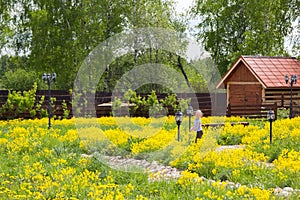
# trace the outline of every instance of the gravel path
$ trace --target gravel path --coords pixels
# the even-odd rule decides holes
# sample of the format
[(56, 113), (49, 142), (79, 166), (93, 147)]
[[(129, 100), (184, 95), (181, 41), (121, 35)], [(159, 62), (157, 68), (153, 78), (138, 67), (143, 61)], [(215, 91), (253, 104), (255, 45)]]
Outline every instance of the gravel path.
[[(148, 179), (150, 181), (158, 181), (172, 179), (176, 179), (180, 177), (182, 171), (177, 169), (170, 166), (166, 166), (159, 164), (155, 161), (151, 162), (151, 163), (145, 160), (141, 160), (130, 158), (123, 158), (119, 156), (104, 156), (98, 157), (101, 155), (98, 153), (94, 153), (93, 155), (89, 155), (85, 154), (81, 155), (84, 157), (89, 157), (94, 156), (99, 158), (106, 164), (115, 169), (124, 171), (139, 172), (144, 172), (149, 174)], [(300, 189), (295, 189), (288, 187), (283, 188), (274, 188), (274, 194), (279, 196), (288, 197), (292, 193), (300, 193)], [(216, 151), (221, 151), (227, 149), (233, 149), (244, 148), (245, 146), (232, 145), (234, 146), (222, 146), (217, 148)], [(238, 188), (242, 185), (238, 183), (227, 182), (229, 187), (234, 188)], [(206, 177), (201, 177), (202, 180), (207, 181), (212, 183), (216, 181), (211, 180), (204, 178)]]

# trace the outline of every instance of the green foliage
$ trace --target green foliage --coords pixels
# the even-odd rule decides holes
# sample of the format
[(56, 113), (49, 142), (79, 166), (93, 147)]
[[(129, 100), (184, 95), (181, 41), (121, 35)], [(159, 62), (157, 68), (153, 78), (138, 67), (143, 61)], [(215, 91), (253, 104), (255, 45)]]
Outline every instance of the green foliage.
[(159, 115), (162, 110), (163, 110), (163, 106), (162, 106), (157, 98), (156, 92), (154, 91), (152, 91), (151, 94), (148, 95), (147, 102), (147, 106), (149, 110), (149, 114), (150, 116), (154, 116)]
[(27, 69), (28, 63), (28, 58), (24, 56), (13, 56), (5, 55), (0, 57), (0, 76), (3, 77), (5, 73), (5, 72), (10, 71), (14, 71), (18, 69)]
[(138, 137), (134, 137), (130, 136), (128, 139), (127, 143), (125, 143), (123, 147), (126, 151), (131, 152), (131, 148), (133, 144), (142, 142), (147, 138)]
[(219, 136), (218, 140), (218, 144), (221, 145), (238, 145), (242, 143), (242, 141), (243, 135), (239, 135), (227, 134), (229, 135), (225, 134), (223, 134)]
[(131, 101), (131, 102), (135, 100), (137, 97), (136, 92), (130, 89), (128, 90), (124, 93), (124, 99), (123, 97), (124, 101), (128, 102)]
[(165, 107), (167, 112), (171, 111), (169, 110), (170, 108), (174, 111), (177, 110), (177, 100), (176, 95), (172, 93), (173, 94), (168, 94), (165, 98), (160, 100), (160, 101)]
[[(158, 99), (155, 91), (154, 90), (149, 94), (145, 97), (141, 97), (141, 96), (136, 94), (136, 92), (132, 90), (128, 90), (124, 95), (124, 101), (130, 103), (135, 104), (134, 109), (133, 107), (133, 112), (137, 112), (139, 111), (145, 113), (149, 113), (150, 116), (158, 116), (163, 115), (167, 113), (170, 112), (175, 111), (179, 108), (183, 113), (188, 107), (189, 102), (190, 104), (190, 99), (177, 99), (176, 95), (174, 94), (169, 94), (163, 99)], [(118, 105), (121, 103), (121, 99), (117, 99), (112, 103)]]
[(215, 162), (213, 161), (207, 161), (202, 163), (204, 164), (195, 171), (195, 172), (202, 175), (203, 176), (211, 179), (212, 177), (213, 179), (214, 175), (212, 171), (213, 171), (214, 168), (215, 170), (216, 165), (215, 167)]
[(22, 91), (24, 92), (19, 91), (15, 91), (9, 92), (8, 97), (8, 98), (5, 104), (3, 104), (0, 110), (1, 115), (6, 117), (10, 119), (17, 117), (20, 113), (29, 112), (32, 117), (36, 115), (36, 111), (34, 109), (35, 102), (36, 96), (37, 85), (35, 82), (32, 89), (28, 91)]
[(112, 103), (112, 111), (114, 116), (117, 116), (118, 111), (117, 113), (117, 111), (121, 109), (121, 107), (122, 103), (120, 98), (115, 98), (113, 102)]
[(2, 84), (4, 88), (10, 90), (14, 90), (23, 91), (28, 90), (32, 88), (32, 85), (38, 81), (37, 78), (38, 78), (34, 71), (30, 71), (20, 68), (19, 68), (15, 70), (10, 70), (5, 72), (3, 77), (2, 78)]
[(40, 100), (36, 103), (35, 108), (35, 109), (37, 113), (37, 117), (42, 118), (47, 116), (47, 110), (46, 110), (43, 108), (42, 107), (43, 104), (45, 99), (45, 96), (41, 96)]
[[(56, 109), (55, 105), (56, 99), (55, 97), (51, 97), (50, 101), (51, 111), (51, 116), (54, 118), (58, 117), (56, 115), (52, 115), (52, 113), (55, 113)], [(48, 114), (49, 116), (49, 113)]]
[(178, 101), (179, 103), (178, 108), (181, 112), (185, 112), (186, 111), (191, 100), (192, 99), (179, 99)]
[[(82, 62), (98, 44), (115, 35), (125, 30), (129, 30), (142, 27), (157, 27), (172, 28), (171, 24), (172, 4), (170, 1), (157, 0), (153, 1), (140, 0), (140, 2), (120, 0), (86, 1), (46, 1), (42, 0), (32, 1), (26, 0), (21, 1), (1, 1), (0, 24), (1, 31), (0, 36), (0, 48), (2, 49), (5, 44), (10, 47), (10, 51), (16, 55), (24, 53), (28, 58), (28, 66), (38, 74), (45, 72), (55, 72), (58, 74), (56, 87), (59, 89), (68, 89), (72, 88), (76, 74)], [(122, 60), (118, 60), (110, 65), (106, 75), (100, 82), (99, 89), (104, 90), (112, 91), (113, 87), (120, 76), (137, 64), (137, 50), (135, 54), (128, 56)], [(156, 63), (161, 60), (159, 51), (151, 51), (153, 52), (142, 57), (152, 60), (156, 59)], [(108, 50), (107, 55), (109, 56), (113, 54)]]
[(277, 118), (278, 120), (283, 119), (285, 119), (289, 117), (289, 109), (282, 108), (284, 109), (279, 108), (277, 111)]
[(268, 147), (270, 148), (264, 148), (260, 145), (254, 145), (255, 150), (260, 153), (265, 153), (263, 154), (269, 157), (268, 162), (272, 163), (274, 160), (278, 159), (278, 157), (282, 152), (285, 149), (291, 150), (300, 151), (300, 139), (299, 137), (293, 140), (292, 140), (288, 137), (278, 140), (273, 139), (272, 144)]
[(196, 3), (192, 10), (193, 16), (201, 16), (200, 21), (197, 27), (198, 37), (204, 43), (205, 49), (210, 52), (222, 75), (227, 71), (227, 67), (231, 64), (241, 55), (267, 55), (265, 56), (279, 55), (283, 56), (287, 54), (284, 45), (284, 38), (292, 29), (291, 23), (299, 15), (295, 12), (300, 6), (294, 1), (267, 0), (265, 1), (240, 0), (228, 1), (205, 1), (197, 0)]
[(166, 99), (162, 99), (160, 100), (161, 102), (162, 103), (166, 106), (172, 106), (172, 107), (176, 105), (177, 103), (176, 95), (172, 93), (173, 94), (169, 94), (164, 98)]
[(63, 118), (65, 119), (69, 118), (70, 110), (69, 110), (66, 102), (65, 101), (64, 99), (62, 103), (63, 114)]
[[(177, 31), (179, 35), (185, 35), (188, 28), (188, 22), (189, 16), (179, 16), (174, 12), (173, 1), (154, 0), (150, 1), (146, 0), (132, 1), (119, 0), (87, 1), (50, 1), (40, 0), (32, 1), (28, 0), (14, 1), (1, 1), (0, 10), (0, 46), (1, 50), (8, 48), (15, 56), (11, 62), (3, 64), (0, 74), (8, 70), (24, 69), (36, 74), (29, 77), (23, 75), (18, 78), (9, 71), (7, 75), (10, 82), (2, 79), (3, 87), (14, 90), (28, 90), (34, 81), (38, 82), (41, 72), (56, 72), (58, 76), (56, 89), (72, 89), (76, 74), (82, 62), (98, 44), (119, 33), (137, 28), (152, 27), (166, 28)], [(295, 21), (297, 28), (299, 24), (296, 19), (299, 14), (299, 3), (295, 0), (286, 1), (275, 0), (259, 1), (245, 0), (223, 1), (208, 1), (196, 0), (192, 12), (196, 17), (200, 16), (200, 23), (195, 27), (195, 32), (198, 32), (198, 38), (204, 42), (205, 49), (209, 51), (219, 68), (222, 74), (226, 71), (228, 66), (241, 54), (280, 55), (285, 55), (284, 45), (284, 38), (291, 32), (291, 22)], [(177, 55), (158, 49), (155, 45), (151, 48), (135, 49), (136, 44), (140, 42), (137, 37), (132, 45), (133, 53), (118, 58), (107, 66), (107, 70), (100, 79), (97, 90), (113, 91), (115, 84), (122, 76), (126, 72), (137, 66), (147, 63), (161, 63), (169, 66), (179, 71)], [(198, 92), (207, 91), (207, 84), (201, 76), (190, 70), (186, 63), (182, 62), (184, 70), (180, 71), (187, 74), (187, 78), (194, 90)], [(155, 89), (158, 92), (166, 92), (165, 88), (156, 88), (150, 84), (138, 92), (149, 92)], [(299, 38), (297, 35), (293, 41), (293, 50), (299, 57)], [(179, 50), (178, 46), (185, 48), (186, 44), (168, 44)], [(162, 45), (169, 41), (156, 41)], [(114, 52), (108, 52), (107, 57), (111, 56)], [(90, 69), (90, 74), (94, 74), (94, 69)]]

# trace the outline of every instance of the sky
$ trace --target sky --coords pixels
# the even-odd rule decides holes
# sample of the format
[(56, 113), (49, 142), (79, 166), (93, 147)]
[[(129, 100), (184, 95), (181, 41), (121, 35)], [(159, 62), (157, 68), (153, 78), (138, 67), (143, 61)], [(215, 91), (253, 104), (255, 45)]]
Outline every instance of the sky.
[(176, 1), (176, 10), (179, 12), (183, 12), (187, 9), (192, 5), (193, 0), (174, 0), (175, 3)]
[[(178, 13), (184, 13), (189, 9), (190, 9), (193, 4), (194, 0), (173, 0), (175, 3), (175, 8)], [(199, 20), (194, 18), (190, 18), (189, 21), (189, 26), (192, 27), (196, 26), (199, 22)], [(191, 33), (190, 36), (192, 35)]]

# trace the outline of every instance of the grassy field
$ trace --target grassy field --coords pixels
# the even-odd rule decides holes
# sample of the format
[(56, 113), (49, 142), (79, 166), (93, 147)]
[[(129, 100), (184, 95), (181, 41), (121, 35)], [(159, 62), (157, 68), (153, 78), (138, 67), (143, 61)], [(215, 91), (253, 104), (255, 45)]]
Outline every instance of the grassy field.
[[(52, 128), (48, 131), (46, 119), (0, 121), (0, 150), (1, 154), (0, 173), (0, 199), (300, 199), (300, 118), (276, 120), (273, 124), (273, 143), (269, 142), (269, 122), (262, 120), (249, 120), (242, 118), (207, 117), (202, 119), (202, 123), (225, 123), (224, 127), (204, 128), (204, 136), (196, 145), (194, 141), (195, 133), (188, 131), (188, 118), (184, 119), (181, 129), (179, 142), (177, 128), (173, 117), (155, 118), (124, 118), (102, 117), (104, 118), (57, 120), (52, 122)], [(98, 156), (81, 156), (95, 154), (109, 156), (118, 156), (125, 158), (145, 159), (150, 162), (154, 160), (165, 165), (170, 165), (183, 171), (180, 178), (154, 181), (149, 179), (150, 175), (136, 169), (129, 171), (115, 170)], [(250, 126), (239, 125), (231, 126), (229, 122), (250, 121)], [(238, 145), (243, 148), (218, 150), (219, 146)], [(287, 197), (277, 192), (286, 187), (292, 188)]]

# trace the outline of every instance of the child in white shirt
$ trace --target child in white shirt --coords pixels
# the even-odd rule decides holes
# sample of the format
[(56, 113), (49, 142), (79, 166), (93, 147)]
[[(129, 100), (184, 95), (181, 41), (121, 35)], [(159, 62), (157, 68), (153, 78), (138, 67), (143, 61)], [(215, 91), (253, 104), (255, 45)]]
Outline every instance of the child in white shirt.
[(196, 135), (195, 143), (197, 143), (197, 140), (198, 138), (201, 139), (203, 135), (202, 126), (201, 119), (200, 119), (203, 115), (202, 111), (201, 110), (197, 110), (195, 113), (195, 117), (196, 117), (194, 121), (194, 126), (189, 130), (192, 131), (196, 131), (197, 134)]

